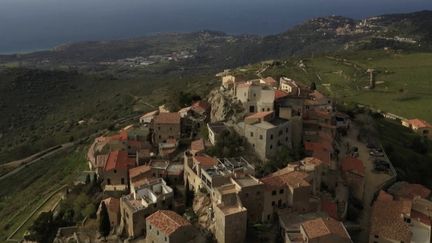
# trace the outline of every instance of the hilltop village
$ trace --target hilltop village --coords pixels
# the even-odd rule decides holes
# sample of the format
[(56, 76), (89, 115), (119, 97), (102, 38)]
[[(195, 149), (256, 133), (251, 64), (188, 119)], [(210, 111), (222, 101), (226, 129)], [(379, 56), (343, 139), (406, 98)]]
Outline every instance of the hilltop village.
[[(100, 181), (103, 189), (103, 196), (98, 213), (98, 218), (103, 210), (108, 213), (110, 225), (107, 240), (111, 242), (120, 241), (158, 243), (210, 242), (227, 243), (254, 242), (384, 242), (431, 242), (432, 192), (424, 186), (396, 180), (396, 171), (387, 157), (379, 141), (362, 133), (360, 118), (338, 111), (332, 99), (319, 92), (313, 84), (309, 86), (286, 77), (276, 80), (270, 77), (251, 80), (225, 72), (219, 75), (221, 79), (220, 87), (212, 91), (207, 99), (197, 100), (190, 106), (177, 111), (172, 111), (163, 106), (140, 117), (139, 123), (124, 128), (117, 133), (96, 138), (90, 147), (87, 155), (90, 168)], [(84, 230), (59, 228), (55, 242), (67, 242), (73, 238), (78, 242), (86, 240)], [(412, 120), (405, 122), (407, 126), (420, 123)]]

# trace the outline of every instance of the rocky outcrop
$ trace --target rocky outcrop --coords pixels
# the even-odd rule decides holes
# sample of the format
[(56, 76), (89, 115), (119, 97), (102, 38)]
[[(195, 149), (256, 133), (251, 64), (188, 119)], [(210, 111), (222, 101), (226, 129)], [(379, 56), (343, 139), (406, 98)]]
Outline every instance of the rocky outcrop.
[(241, 117), (242, 117), (244, 112), (242, 106), (233, 97), (230, 93), (230, 91), (224, 91), (216, 89), (211, 91), (208, 98), (208, 102), (210, 103), (212, 108), (211, 113), (211, 122), (228, 121), (237, 121)]
[(210, 196), (206, 194), (200, 193), (199, 193), (195, 195), (193, 203), (193, 210), (196, 215), (197, 215), (198, 219), (198, 224), (203, 228), (210, 230), (214, 227), (212, 220), (212, 205)]

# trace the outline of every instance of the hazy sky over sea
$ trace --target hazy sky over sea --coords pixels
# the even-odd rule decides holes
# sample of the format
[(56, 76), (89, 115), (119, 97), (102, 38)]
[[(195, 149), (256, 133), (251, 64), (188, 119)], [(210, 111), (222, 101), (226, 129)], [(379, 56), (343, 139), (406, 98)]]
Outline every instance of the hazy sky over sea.
[(416, 11), (426, 9), (432, 10), (432, 0), (0, 0), (0, 53), (5, 53), (50, 48), (61, 43), (88, 40), (94, 40), (115, 39), (142, 36), (148, 34), (160, 32), (185, 32), (205, 29), (218, 30), (234, 34), (242, 33), (261, 34), (271, 34), (284, 31), (293, 25), (300, 23), (309, 18), (334, 14), (356, 18), (360, 18), (388, 13)]

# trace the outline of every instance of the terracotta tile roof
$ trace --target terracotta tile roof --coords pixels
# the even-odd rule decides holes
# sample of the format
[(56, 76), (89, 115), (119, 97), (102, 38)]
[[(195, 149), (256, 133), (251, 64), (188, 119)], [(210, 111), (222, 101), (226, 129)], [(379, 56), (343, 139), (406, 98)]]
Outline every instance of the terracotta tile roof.
[(299, 171), (290, 171), (282, 169), (279, 173), (278, 171), (263, 178), (261, 180), (269, 189), (274, 187), (278, 188), (282, 187), (287, 186), (295, 188), (303, 187), (307, 187), (311, 185), (308, 180), (309, 175), (307, 173)]
[(339, 219), (339, 217), (337, 211), (337, 203), (326, 198), (323, 198), (321, 201), (321, 210), (325, 212), (331, 217), (335, 219)]
[(108, 141), (126, 141), (128, 139), (128, 135), (127, 131), (123, 130), (121, 130), (118, 134), (108, 137), (107, 138)]
[(197, 112), (202, 113), (203, 113), (207, 111), (211, 108), (211, 106), (208, 102), (201, 100), (199, 101), (198, 101), (192, 104), (191, 108), (193, 108), (191, 109)]
[(186, 226), (191, 226), (190, 222), (178, 214), (172, 211), (164, 210), (159, 210), (151, 215), (146, 219), (147, 223), (148, 223), (157, 228), (161, 231), (166, 235), (170, 235), (180, 228)]
[(286, 92), (281, 90), (275, 90), (275, 100), (281, 99), (281, 98), (289, 96), (289, 93)]
[(414, 127), (423, 128), (431, 128), (432, 126), (432, 125), (427, 122), (427, 121), (420, 119), (409, 119), (411, 120), (406, 120), (407, 123)]
[(264, 78), (263, 80), (266, 84), (271, 85), (276, 85), (277, 83), (277, 81), (271, 77), (266, 77), (268, 78)]
[(403, 214), (411, 211), (410, 206), (410, 202), (398, 201), (376, 201), (372, 207), (371, 220), (371, 224), (370, 235), (379, 235), (380, 238), (391, 239), (397, 241), (411, 242), (412, 233), (408, 224), (404, 222)]
[(199, 152), (199, 151), (203, 151), (205, 148), (204, 140), (202, 139), (197, 139), (199, 140), (192, 141), (191, 146), (191, 150)]
[(251, 86), (252, 84), (248, 82), (242, 82), (237, 84), (237, 88), (246, 88)]
[(431, 190), (424, 186), (420, 184), (413, 184), (403, 181), (402, 182), (398, 182), (391, 186), (388, 190), (388, 192), (394, 195), (399, 198), (404, 198), (413, 199), (418, 196), (422, 198), (428, 198), (431, 194)]
[(194, 158), (200, 165), (207, 166), (213, 166), (217, 164), (218, 163), (217, 160), (212, 157), (205, 155), (196, 155), (198, 156), (194, 156)]
[(343, 159), (341, 163), (341, 167), (342, 171), (347, 172), (351, 172), (361, 176), (364, 176), (365, 174), (365, 168), (362, 161), (356, 158), (349, 156), (344, 159)]
[(413, 210), (412, 210), (410, 215), (411, 217), (411, 219), (416, 220), (426, 225), (431, 226), (431, 219), (426, 215), (420, 212)]
[(253, 114), (246, 117), (245, 120), (250, 119), (262, 119), (273, 114), (273, 111), (268, 111), (266, 112), (258, 112)]
[(386, 202), (393, 201), (394, 199), (392, 195), (382, 190), (381, 190), (378, 195), (377, 199), (375, 200), (380, 201), (382, 201)]
[(330, 165), (331, 161), (331, 156), (332, 146), (327, 143), (317, 142), (304, 142), (304, 147), (306, 152), (311, 152), (311, 155), (316, 158), (328, 165)]
[(134, 167), (136, 168), (129, 169), (129, 178), (131, 178), (131, 180), (136, 177), (143, 174), (148, 172), (152, 170), (152, 167), (147, 165), (141, 165), (143, 166)]
[(133, 150), (137, 151), (143, 148), (149, 148), (149, 146), (144, 142), (136, 140), (127, 140), (127, 144), (130, 149), (135, 149)]
[(115, 169), (127, 169), (134, 166), (135, 164), (135, 159), (131, 158), (128, 157), (128, 153), (125, 151), (114, 151), (109, 154), (104, 170), (107, 171)]
[(301, 225), (303, 228), (309, 240), (310, 240), (322, 237), (329, 235), (336, 235), (341, 238), (350, 239), (350, 238), (342, 223), (331, 218), (323, 219), (325, 218), (319, 218), (307, 221), (306, 221)]
[(155, 116), (154, 121), (155, 124), (180, 124), (180, 115), (176, 112), (170, 113), (172, 112), (167, 112), (165, 113), (160, 113), (159, 115)]

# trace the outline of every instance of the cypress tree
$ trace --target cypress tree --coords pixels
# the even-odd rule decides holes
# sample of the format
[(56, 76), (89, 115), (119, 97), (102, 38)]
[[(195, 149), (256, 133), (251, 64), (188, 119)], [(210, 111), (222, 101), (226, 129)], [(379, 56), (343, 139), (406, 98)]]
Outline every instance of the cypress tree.
[(99, 232), (106, 240), (106, 238), (109, 234), (111, 229), (109, 216), (108, 213), (107, 208), (105, 204), (102, 200), (101, 209), (99, 221)]

